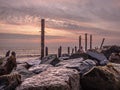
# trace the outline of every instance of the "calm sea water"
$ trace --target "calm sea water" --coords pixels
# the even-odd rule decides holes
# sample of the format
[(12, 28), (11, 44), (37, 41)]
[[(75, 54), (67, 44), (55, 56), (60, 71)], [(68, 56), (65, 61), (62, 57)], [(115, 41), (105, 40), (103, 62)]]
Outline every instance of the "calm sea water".
[[(40, 50), (38, 49), (12, 49), (11, 48), (11, 51), (15, 51), (18, 58), (25, 57), (32, 57), (40, 55)], [(6, 52), (9, 50), (10, 50), (10, 49), (7, 50), (8, 49), (0, 49), (0, 56), (3, 56), (1, 57), (5, 56)]]
[[(8, 50), (13, 51), (17, 52), (16, 53), (17, 59), (19, 59), (23, 60), (36, 58), (40, 57), (40, 48), (25, 48), (27, 49), (19, 48), (9, 48), (11, 49), (7, 48), (0, 48), (0, 57), (4, 57), (6, 53)], [(57, 52), (58, 48), (56, 47), (52, 48), (48, 48), (49, 50), (49, 52), (48, 50), (49, 54), (57, 54), (58, 50)], [(62, 50), (63, 53), (67, 53), (67, 47), (63, 47)]]

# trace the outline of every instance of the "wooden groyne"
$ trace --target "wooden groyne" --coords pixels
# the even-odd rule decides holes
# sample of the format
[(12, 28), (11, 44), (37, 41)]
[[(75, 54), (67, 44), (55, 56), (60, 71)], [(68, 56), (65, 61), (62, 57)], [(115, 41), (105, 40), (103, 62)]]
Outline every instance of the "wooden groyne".
[[(79, 38), (78, 45), (76, 45), (73, 47), (68, 46), (66, 52), (66, 54), (70, 55), (79, 51), (82, 49), (83, 49), (82, 44), (82, 40), (84, 40), (84, 42), (85, 46), (84, 44), (84, 49), (86, 52), (89, 48), (90, 50), (93, 49), (93, 35), (91, 34), (85, 33), (84, 36), (85, 34), (84, 39), (83, 39), (81, 35), (79, 35)], [(49, 52), (48, 50), (50, 49), (47, 47), (45, 47), (45, 19), (41, 19), (41, 59), (45, 56), (49, 55), (48, 51)], [(62, 47), (61, 45), (58, 49), (58, 55), (56, 56), (61, 57), (62, 55)], [(104, 37), (103, 39), (99, 49), (102, 49), (105, 39)], [(88, 49), (88, 44), (89, 44), (90, 45)], [(88, 39), (88, 34), (89, 36), (89, 40)], [(89, 43), (87, 42), (89, 41), (90, 42)]]

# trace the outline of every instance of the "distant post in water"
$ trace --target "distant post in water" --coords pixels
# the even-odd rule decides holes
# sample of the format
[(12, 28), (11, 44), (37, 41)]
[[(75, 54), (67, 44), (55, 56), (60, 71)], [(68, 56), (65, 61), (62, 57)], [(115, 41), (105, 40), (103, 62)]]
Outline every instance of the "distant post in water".
[(61, 57), (62, 52), (62, 48), (61, 45), (58, 49), (58, 57)]
[(68, 47), (68, 55), (70, 55), (70, 47)]
[(87, 33), (85, 33), (85, 51), (87, 51)]
[(62, 54), (62, 47), (60, 45), (60, 58)]
[(77, 51), (77, 47), (75, 45), (75, 54)]
[(43, 19), (41, 19), (41, 60), (44, 56), (44, 51), (45, 39), (44, 41), (45, 37), (44, 39), (45, 35), (45, 20)]
[(92, 48), (92, 35), (90, 35), (90, 51)]
[(48, 47), (46, 47), (45, 50), (46, 54), (45, 52), (45, 55), (48, 56)]
[(102, 49), (105, 39), (106, 38), (103, 38), (100, 48), (101, 49)]
[(79, 37), (79, 51), (81, 48), (81, 34)]
[(72, 55), (74, 52), (74, 48), (72, 48)]

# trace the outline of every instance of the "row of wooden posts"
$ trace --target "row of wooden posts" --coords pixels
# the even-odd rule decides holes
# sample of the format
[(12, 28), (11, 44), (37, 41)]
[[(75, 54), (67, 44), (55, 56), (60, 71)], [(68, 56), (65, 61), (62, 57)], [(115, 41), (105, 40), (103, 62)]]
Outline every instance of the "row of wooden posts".
[[(41, 19), (41, 59), (45, 56), (49, 55), (48, 54), (48, 47), (45, 47), (45, 19)], [(88, 35), (89, 34), (85, 33), (85, 50), (86, 52), (88, 50), (87, 46), (88, 48)], [(80, 34), (79, 39), (79, 51), (81, 49), (82, 45), (82, 38)], [(58, 56), (59, 58), (62, 54), (62, 47), (61, 45), (58, 49)], [(90, 48), (89, 49), (92, 49), (92, 35), (90, 35)], [(75, 45), (75, 48), (72, 48), (72, 53), (77, 52), (77, 48)], [(100, 46), (100, 50), (101, 49), (105, 40), (105, 39), (104, 37)], [(70, 47), (68, 47), (68, 53), (70, 56)], [(45, 51), (45, 55), (44, 56), (44, 51)], [(45, 49), (45, 50), (44, 50), (44, 49)]]

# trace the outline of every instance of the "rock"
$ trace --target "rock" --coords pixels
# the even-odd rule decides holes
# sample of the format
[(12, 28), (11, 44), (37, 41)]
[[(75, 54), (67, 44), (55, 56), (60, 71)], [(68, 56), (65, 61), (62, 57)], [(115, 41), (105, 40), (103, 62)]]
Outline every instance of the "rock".
[(120, 65), (120, 55), (115, 53), (112, 53), (110, 57), (109, 56), (109, 61), (113, 63), (119, 63)]
[(40, 64), (50, 64), (54, 66), (61, 61), (57, 58), (57, 55), (52, 54), (47, 56), (42, 59)]
[(80, 80), (79, 74), (77, 70), (64, 68), (58, 67), (52, 67), (43, 72), (30, 78), (25, 79), (24, 82), (15, 90), (80, 90), (80, 84), (79, 80)]
[(77, 66), (81, 65), (80, 64), (83, 60), (83, 58), (77, 58), (75, 59), (63, 60), (61, 61), (57, 64), (56, 65), (57, 68), (59, 66), (64, 67)]
[(67, 60), (71, 57), (70, 56), (69, 54), (62, 54), (60, 58), (59, 56), (59, 60)]
[(38, 74), (46, 70), (51, 67), (54, 67), (52, 65), (48, 64), (39, 64), (41, 65), (31, 66), (33, 67), (29, 68), (29, 71), (34, 72), (32, 73)]
[(96, 64), (93, 60), (87, 59), (88, 60), (83, 60), (83, 58), (76, 58), (78, 59), (73, 59), (62, 61), (55, 66), (57, 66), (64, 67), (72, 69), (75, 69), (79, 71), (80, 75), (84, 75), (91, 71), (96, 65)]
[(41, 61), (42, 60), (37, 60), (39, 59), (35, 60), (28, 60), (26, 63), (32, 66), (37, 65), (39, 65)]
[(16, 73), (11, 73), (13, 74), (4, 75), (0, 76), (0, 90), (15, 90), (15, 89), (21, 82), (21, 76), (20, 75)]
[(120, 64), (115, 64), (111, 63), (113, 64), (109, 64), (105, 66), (101, 66), (95, 67), (92, 71), (81, 78), (81, 85), (83, 89), (84, 90), (120, 90)]
[(70, 58), (70, 59), (81, 58), (88, 59), (88, 55), (85, 53), (75, 53), (71, 55)]
[(112, 53), (120, 53), (120, 46), (113, 45), (115, 46), (111, 46), (106, 49), (107, 50), (102, 50), (102, 52), (107, 58), (108, 60), (110, 56)]
[(4, 58), (0, 57), (0, 65), (2, 65)]
[(105, 56), (104, 55), (104, 54), (96, 52), (97, 51), (87, 51), (86, 53), (93, 59), (95, 59), (97, 61), (99, 65), (103, 65), (103, 66), (107, 64), (109, 62)]
[(25, 78), (28, 78), (36, 74), (32, 73), (34, 72), (29, 71), (25, 68), (26, 64), (18, 64), (16, 70), (12, 71), (15, 72), (16, 72), (20, 74), (22, 78), (23, 81)]
[(4, 66), (6, 64), (7, 60), (9, 57), (1, 57), (0, 60), (0, 66)]

